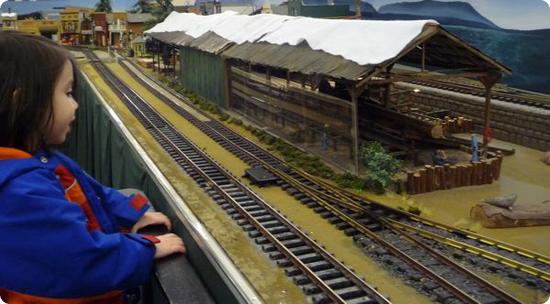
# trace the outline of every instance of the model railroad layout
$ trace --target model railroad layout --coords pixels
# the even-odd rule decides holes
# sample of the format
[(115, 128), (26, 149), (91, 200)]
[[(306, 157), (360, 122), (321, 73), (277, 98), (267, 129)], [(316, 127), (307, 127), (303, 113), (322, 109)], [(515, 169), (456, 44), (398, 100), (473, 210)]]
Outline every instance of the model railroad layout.
[[(159, 98), (225, 148), (252, 166), (261, 166), (277, 177), (277, 184), (351, 237), (369, 255), (390, 269), (405, 281), (438, 302), (453, 303), (520, 303), (515, 298), (471, 271), (472, 265), (534, 288), (550, 292), (550, 260), (545, 257), (464, 231), (441, 225), (351, 194), (289, 166), (252, 142), (230, 130), (214, 119), (207, 122), (200, 121), (152, 87), (143, 79), (137, 76), (124, 62), (123, 66), (143, 85), (148, 88)], [(328, 254), (249, 189), (214, 161), (210, 159), (179, 133), (146, 103), (112, 74), (91, 52), (86, 52), (95, 66), (130, 109), (181, 167), (231, 215), (278, 265), (283, 266), (290, 277), (318, 302), (328, 301), (354, 303), (383, 303), (388, 301)]]

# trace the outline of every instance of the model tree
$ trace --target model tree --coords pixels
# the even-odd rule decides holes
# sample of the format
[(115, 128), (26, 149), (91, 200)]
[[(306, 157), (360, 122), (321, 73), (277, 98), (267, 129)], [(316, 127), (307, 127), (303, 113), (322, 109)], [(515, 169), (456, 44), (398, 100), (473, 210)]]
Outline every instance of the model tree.
[(158, 8), (155, 12), (155, 14), (159, 20), (162, 20), (166, 18), (174, 9), (173, 5), (171, 0), (156, 0), (156, 3), (157, 1), (159, 7)]
[(135, 5), (134, 3), (133, 9), (134, 8), (133, 12), (138, 13), (151, 13), (152, 10), (149, 0), (138, 0)]
[(377, 142), (371, 142), (361, 148), (361, 158), (363, 163), (367, 170), (368, 175), (366, 182), (368, 187), (376, 192), (381, 193), (390, 185), (395, 174), (399, 172), (402, 166), (401, 161), (395, 159), (389, 154), (385, 150), (381, 144)]
[(99, 0), (96, 5), (96, 11), (99, 12), (104, 12), (111, 13), (112, 11), (110, 0)]

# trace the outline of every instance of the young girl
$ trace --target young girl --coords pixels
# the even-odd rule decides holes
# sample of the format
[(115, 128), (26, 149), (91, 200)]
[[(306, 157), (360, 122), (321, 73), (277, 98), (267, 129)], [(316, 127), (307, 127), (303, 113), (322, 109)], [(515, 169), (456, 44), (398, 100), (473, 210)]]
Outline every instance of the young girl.
[(149, 206), (147, 199), (139, 195), (127, 197), (117, 191), (102, 185), (90, 177), (73, 161), (49, 147), (64, 143), (78, 106), (73, 97), (76, 69), (69, 52), (46, 38), (19, 33), (0, 31), (0, 286), (0, 296), (7, 303), (124, 303), (124, 291), (147, 282), (151, 275), (154, 258), (160, 258), (175, 253), (185, 253), (183, 241), (173, 233), (155, 237), (131, 233), (147, 225), (161, 224), (170, 229), (170, 220), (159, 212), (146, 212)]

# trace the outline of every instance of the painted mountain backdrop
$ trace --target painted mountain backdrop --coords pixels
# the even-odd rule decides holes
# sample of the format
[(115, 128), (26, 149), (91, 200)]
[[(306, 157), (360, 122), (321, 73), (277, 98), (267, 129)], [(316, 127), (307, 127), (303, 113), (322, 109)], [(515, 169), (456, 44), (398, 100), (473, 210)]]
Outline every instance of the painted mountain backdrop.
[(437, 19), (440, 23), (449, 24), (471, 25), (472, 26), (486, 28), (498, 28), (495, 24), (476, 11), (469, 3), (456, 1), (457, 2), (444, 2), (429, 0), (417, 2), (404, 2), (384, 5), (378, 9), (378, 14), (391, 15), (405, 15), (406, 19), (409, 19), (412, 15), (416, 18), (432, 18)]
[[(544, 28), (536, 30), (517, 30), (526, 26), (522, 18), (519, 26), (507, 26), (503, 28), (502, 24), (497, 24), (494, 20), (479, 12), (475, 7), (480, 7), (480, 3), (486, 5), (493, 0), (436, 1), (432, 0), (398, 2), (390, 0), (369, 0), (368, 10), (361, 10), (365, 19), (397, 20), (428, 19), (434, 19), (441, 23), (444, 27), (464, 40), (512, 69), (514, 74), (506, 77), (502, 80), (510, 86), (539, 92), (550, 93), (550, 60), (544, 60), (550, 52), (550, 7), (541, 0), (515, 0), (516, 15), (534, 8), (538, 8), (538, 14), (527, 15), (533, 20), (530, 28)], [(540, 22), (540, 15), (546, 16), (548, 13), (548, 18)], [(500, 8), (492, 12), (504, 12), (508, 10)], [(521, 1), (525, 7), (519, 8), (516, 4)], [(509, 0), (496, 0), (505, 5)], [(343, 1), (354, 1), (352, 0), (339, 0)]]
[[(478, 12), (483, 16), (502, 28), (510, 29), (529, 30), (550, 28), (550, 6), (543, 0), (459, 0), (459, 1), (468, 3)], [(364, 0), (378, 9), (385, 5), (396, 3), (411, 2), (417, 2), (420, 0)], [(458, 0), (437, 0), (441, 2), (455, 2)]]

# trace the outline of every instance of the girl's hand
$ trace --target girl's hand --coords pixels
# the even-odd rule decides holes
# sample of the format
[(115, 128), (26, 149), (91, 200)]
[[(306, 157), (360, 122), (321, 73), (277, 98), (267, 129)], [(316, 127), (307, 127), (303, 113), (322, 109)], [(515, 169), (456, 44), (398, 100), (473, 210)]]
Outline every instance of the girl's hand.
[(163, 214), (159, 212), (146, 212), (133, 227), (132, 229), (132, 233), (136, 233), (140, 229), (150, 225), (163, 225), (168, 229), (166, 230), (170, 231), (172, 227), (170, 220)]
[(186, 249), (182, 239), (176, 235), (172, 233), (162, 235), (155, 237), (161, 241), (155, 244), (156, 250), (154, 258), (156, 259), (165, 257), (175, 253), (185, 253)]

